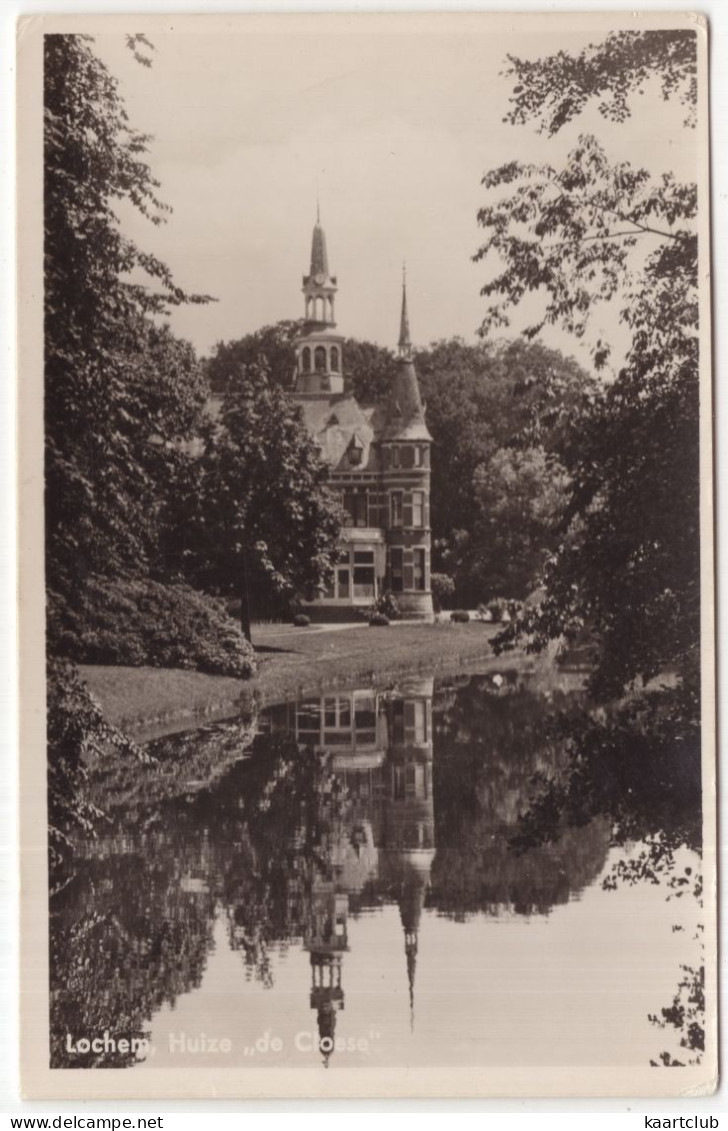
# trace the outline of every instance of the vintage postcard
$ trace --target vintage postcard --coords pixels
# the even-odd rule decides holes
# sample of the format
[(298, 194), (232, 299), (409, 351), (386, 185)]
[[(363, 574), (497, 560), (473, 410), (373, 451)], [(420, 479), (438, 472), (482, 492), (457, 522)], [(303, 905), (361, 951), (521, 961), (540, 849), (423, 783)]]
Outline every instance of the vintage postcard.
[(22, 940), (22, 1080), (28, 1098), (706, 1096), (717, 1087), (715, 743), (707, 25), (697, 14), (340, 14), (34, 16), (18, 23), (19, 106)]

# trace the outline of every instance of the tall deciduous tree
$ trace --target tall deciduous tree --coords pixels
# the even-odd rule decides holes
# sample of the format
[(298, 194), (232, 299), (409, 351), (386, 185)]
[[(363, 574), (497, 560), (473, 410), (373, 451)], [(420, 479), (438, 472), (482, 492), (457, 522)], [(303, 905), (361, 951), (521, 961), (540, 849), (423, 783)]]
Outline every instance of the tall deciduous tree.
[[(153, 223), (160, 223), (168, 210), (157, 197), (158, 185), (144, 159), (148, 140), (130, 125), (115, 80), (94, 53), (91, 38), (77, 35), (45, 36), (44, 78), (45, 372), (46, 456), (46, 575), (51, 595), (72, 595), (79, 576), (92, 572), (120, 574), (144, 571), (153, 552), (155, 515), (167, 464), (176, 442), (191, 435), (206, 390), (192, 349), (155, 324), (153, 317), (182, 302), (204, 300), (199, 296), (187, 296), (174, 282), (166, 265), (122, 234), (116, 215), (117, 202), (128, 202)], [(135, 36), (129, 44), (138, 56), (142, 46)]]
[(218, 593), (240, 599), (242, 627), (249, 639), (251, 611), (291, 597), (298, 590), (312, 589), (326, 580), (334, 559), (340, 529), (341, 509), (327, 486), (328, 471), (296, 408), (262, 365), (252, 365), (230, 376), (219, 419), (207, 427), (203, 453), (192, 467), (186, 490), (191, 507), (184, 506), (183, 522), (176, 539), (176, 551), (181, 567), (198, 583)]
[[(535, 342), (491, 342), (475, 345), (456, 339), (437, 343), (417, 353), (416, 361), (433, 444), (432, 518), (435, 567), (454, 577), (460, 602), (474, 605), (496, 595), (524, 597), (535, 587), (546, 553), (554, 547), (553, 540), (559, 509), (552, 489), (563, 489), (564, 473), (559, 454), (566, 424), (576, 408), (591, 397), (593, 380), (576, 362)], [(543, 469), (543, 477), (532, 473), (535, 463)]]
[[(585, 336), (595, 306), (614, 301), (632, 339), (616, 380), (582, 406), (563, 442), (562, 457), (572, 482), (561, 541), (546, 570), (546, 601), (520, 627), (531, 633), (537, 647), (561, 633), (574, 634), (587, 623), (599, 647), (593, 688), (607, 699), (671, 666), (695, 690), (699, 658), (698, 292), (697, 187), (610, 159), (594, 136), (581, 136), (562, 169), (511, 162), (485, 175), (485, 189), (502, 194), (482, 207), (478, 219), (488, 235), (475, 258), (500, 263), (482, 291), (495, 300), (486, 313), (484, 331), (507, 323), (509, 310), (530, 293), (542, 298), (542, 313), (528, 332), (533, 337), (544, 324), (558, 325), (578, 338)], [(660, 79), (665, 97), (677, 93), (692, 108), (696, 92), (696, 38), (693, 32), (649, 32), (615, 36), (575, 57), (564, 54), (530, 62), (511, 61), (514, 78), (512, 121), (534, 121), (552, 134), (576, 115), (591, 97), (602, 97), (602, 112), (620, 121), (630, 114), (630, 95), (651, 77)], [(597, 367), (605, 365), (610, 344), (596, 339), (592, 353)]]

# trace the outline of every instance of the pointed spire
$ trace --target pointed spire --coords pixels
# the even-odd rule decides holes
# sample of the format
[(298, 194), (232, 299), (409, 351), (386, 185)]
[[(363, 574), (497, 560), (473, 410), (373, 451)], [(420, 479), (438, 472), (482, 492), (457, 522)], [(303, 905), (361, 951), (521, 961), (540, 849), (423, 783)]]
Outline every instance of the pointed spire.
[(324, 276), (327, 280), (329, 276), (329, 271), (325, 235), (320, 222), (320, 207), (317, 199), (317, 215), (316, 224), (313, 231), (310, 270), (310, 276), (314, 278), (317, 276)]
[(403, 264), (402, 299), (400, 326), (400, 332), (398, 344), (398, 352), (400, 357), (407, 359), (411, 356), (411, 345), (407, 305), (406, 284), (406, 264)]

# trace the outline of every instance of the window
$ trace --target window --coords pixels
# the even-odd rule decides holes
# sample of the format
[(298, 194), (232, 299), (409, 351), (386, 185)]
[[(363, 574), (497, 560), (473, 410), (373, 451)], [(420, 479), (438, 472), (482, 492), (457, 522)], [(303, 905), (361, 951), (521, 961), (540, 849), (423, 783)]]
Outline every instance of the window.
[(374, 578), (374, 566), (355, 566), (353, 570), (354, 597), (375, 597)]
[(296, 723), (298, 733), (314, 734), (318, 734), (320, 730), (320, 702), (317, 700), (307, 700), (298, 704), (296, 711)]
[(338, 597), (348, 599), (350, 595), (350, 572), (348, 568), (340, 568), (337, 570), (338, 590)]
[(391, 462), (392, 466), (396, 468), (400, 467), (400, 448), (394, 445), (391, 449)]
[(368, 732), (374, 729), (376, 725), (376, 706), (374, 697), (367, 697), (355, 700), (354, 706), (355, 716), (355, 725), (358, 732), (363, 730)]
[(375, 597), (374, 551), (362, 550), (353, 550), (353, 569), (354, 597)]
[(349, 519), (348, 525), (352, 525), (358, 527), (366, 527), (368, 518), (367, 495), (365, 491), (359, 492), (349, 491), (344, 491), (343, 502), (344, 508)]
[(390, 500), (390, 525), (393, 527), (401, 527), (403, 523), (403, 496), (401, 491), (396, 491), (391, 493)]
[(425, 591), (426, 587), (426, 552), (424, 548), (414, 548), (413, 553), (414, 581), (414, 586), (415, 590)]
[(412, 705), (413, 714), (412, 721), (413, 741), (417, 744), (423, 744), (428, 741), (427, 726), (427, 714), (425, 701), (417, 700)]
[(403, 550), (400, 548), (392, 548), (390, 552), (391, 587), (393, 592), (402, 592), (403, 588)]
[(339, 351), (337, 347), (332, 347), (330, 351), (330, 369), (335, 372), (339, 372)]
[(333, 729), (342, 728), (347, 729), (351, 727), (351, 705), (348, 697), (327, 697), (324, 702), (324, 724), (327, 729)]
[(422, 467), (422, 449), (419, 445), (414, 447), (414, 467)]
[(316, 372), (326, 372), (326, 349), (322, 346), (316, 346), (314, 355), (315, 367)]
[(311, 368), (311, 351), (309, 347), (305, 347), (302, 352), (302, 370), (305, 372), (310, 372)]
[(414, 467), (414, 455), (413, 448), (409, 445), (401, 449), (401, 466), (408, 469)]
[(412, 492), (412, 526), (417, 527), (422, 527), (423, 523), (424, 503), (423, 492), (419, 491)]

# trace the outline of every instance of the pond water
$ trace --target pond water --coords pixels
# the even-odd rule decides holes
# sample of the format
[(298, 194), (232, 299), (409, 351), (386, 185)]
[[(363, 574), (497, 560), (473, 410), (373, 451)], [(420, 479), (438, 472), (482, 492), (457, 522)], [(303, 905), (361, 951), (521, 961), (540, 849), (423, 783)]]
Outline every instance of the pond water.
[(572, 779), (574, 751), (553, 732), (553, 718), (578, 710), (582, 697), (575, 679), (512, 671), (402, 680), (395, 687), (359, 689), (272, 707), (253, 720), (231, 720), (154, 741), (155, 767), (117, 767), (94, 775), (94, 798), (109, 816), (104, 832), (77, 852), (73, 878), (51, 902), (51, 1062), (54, 1067), (115, 1067), (141, 1073), (149, 1067), (322, 1066), (645, 1066), (667, 1055), (687, 1063), (679, 1026), (657, 1024), (685, 981), (697, 977), (700, 961), (699, 900), (694, 895), (700, 857), (686, 846), (656, 854), (667, 841), (615, 838), (614, 814), (585, 805), (567, 821), (549, 811), (549, 784)]

